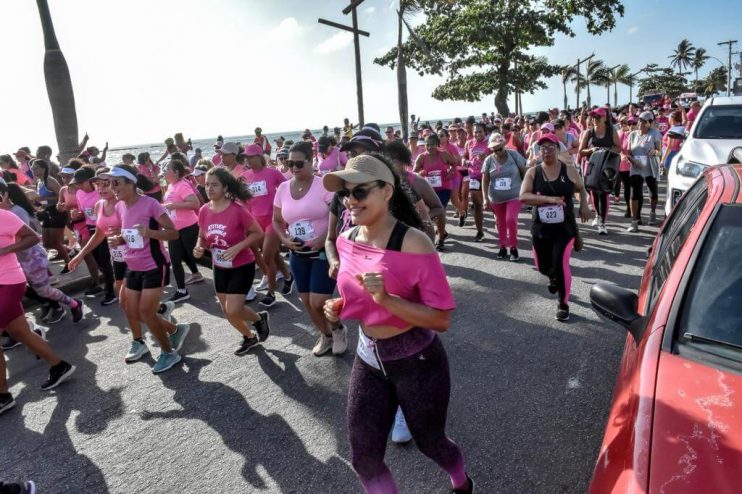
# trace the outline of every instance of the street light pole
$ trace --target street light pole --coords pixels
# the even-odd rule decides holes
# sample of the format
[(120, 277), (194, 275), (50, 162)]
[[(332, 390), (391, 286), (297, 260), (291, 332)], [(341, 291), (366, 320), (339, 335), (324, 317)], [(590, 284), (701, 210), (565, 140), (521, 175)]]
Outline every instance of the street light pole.
[(717, 43), (718, 46), (727, 45), (728, 47), (728, 62), (727, 67), (728, 71), (727, 78), (727, 96), (730, 96), (731, 92), (731, 82), (732, 60), (732, 48), (737, 42), (737, 40), (727, 40), (729, 41), (721, 42)]
[(576, 66), (577, 70), (576, 85), (577, 85), (576, 90), (576, 100), (577, 98), (575, 110), (580, 109), (580, 97), (579, 99), (580, 91), (580, 67), (581, 63), (585, 62), (593, 58), (596, 55), (593, 53), (588, 57), (582, 60), (578, 59)]

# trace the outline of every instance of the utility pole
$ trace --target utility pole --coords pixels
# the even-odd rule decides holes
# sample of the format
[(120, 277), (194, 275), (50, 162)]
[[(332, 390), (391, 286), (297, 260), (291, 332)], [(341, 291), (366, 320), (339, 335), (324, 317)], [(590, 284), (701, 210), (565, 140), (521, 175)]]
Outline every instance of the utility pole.
[(595, 55), (594, 53), (586, 58), (582, 60), (578, 59), (576, 66), (577, 70), (577, 74), (576, 83), (577, 84), (576, 91), (576, 105), (575, 110), (580, 108), (580, 65), (585, 62), (593, 58)]
[(318, 19), (319, 23), (347, 31), (353, 33), (354, 39), (355, 63), (358, 115), (358, 122), (361, 128), (364, 124), (365, 119), (364, 117), (363, 94), (361, 68), (359, 34), (369, 38), (369, 33), (358, 28), (357, 11), (357, 7), (365, 0), (352, 0), (350, 4), (341, 11), (345, 15), (352, 13), (352, 27), (347, 26), (323, 19)]
[(733, 47), (737, 42), (737, 40), (730, 40), (726, 41), (717, 43), (718, 46), (728, 45), (728, 63), (727, 67), (728, 71), (727, 84), (727, 96), (730, 96), (731, 92), (731, 84), (732, 62), (732, 53)]

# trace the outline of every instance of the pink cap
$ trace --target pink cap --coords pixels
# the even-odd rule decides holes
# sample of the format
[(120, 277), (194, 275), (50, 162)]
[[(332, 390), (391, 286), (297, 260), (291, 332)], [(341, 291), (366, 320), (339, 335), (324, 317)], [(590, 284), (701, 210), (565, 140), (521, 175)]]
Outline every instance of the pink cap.
[(553, 134), (555, 131), (554, 125), (548, 122), (546, 122), (541, 126), (540, 130), (544, 131), (544, 130), (548, 132), (549, 133)]
[(259, 156), (263, 154), (263, 150), (260, 145), (256, 144), (252, 144), (248, 146), (247, 147), (245, 151), (245, 155), (249, 157), (252, 156)]
[(556, 144), (560, 143), (559, 142), (559, 138), (555, 135), (550, 133), (545, 133), (547, 134), (544, 134), (538, 139), (537, 144), (540, 145), (545, 142), (550, 142)]
[(604, 108), (597, 108), (589, 112), (590, 117), (591, 116), (597, 116), (602, 118), (606, 118), (607, 110)]

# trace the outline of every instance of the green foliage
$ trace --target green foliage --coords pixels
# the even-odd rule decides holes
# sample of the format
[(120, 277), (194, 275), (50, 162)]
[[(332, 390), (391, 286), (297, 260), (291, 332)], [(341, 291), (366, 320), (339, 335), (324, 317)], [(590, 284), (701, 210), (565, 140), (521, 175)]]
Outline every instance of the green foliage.
[(707, 96), (711, 96), (719, 92), (725, 92), (727, 89), (727, 78), (728, 74), (727, 67), (720, 66), (710, 71), (706, 78), (699, 81), (697, 91)]
[(647, 73), (646, 77), (639, 80), (639, 95), (640, 97), (646, 94), (663, 93), (673, 98), (684, 92), (690, 91), (690, 86), (686, 78), (673, 72), (673, 68), (659, 68)]
[(679, 74), (680, 73), (684, 72), (686, 68), (692, 67), (696, 49), (690, 41), (684, 38), (678, 45), (671, 56), (669, 56), (671, 66), (677, 68)]

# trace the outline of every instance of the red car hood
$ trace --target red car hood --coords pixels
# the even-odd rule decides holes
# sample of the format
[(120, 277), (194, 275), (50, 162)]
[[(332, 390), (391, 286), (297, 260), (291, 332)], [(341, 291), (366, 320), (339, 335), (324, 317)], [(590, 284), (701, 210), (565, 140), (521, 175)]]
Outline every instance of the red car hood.
[(742, 493), (742, 376), (693, 361), (662, 351), (658, 369), (650, 467), (650, 493), (657, 494), (713, 493), (720, 494)]

